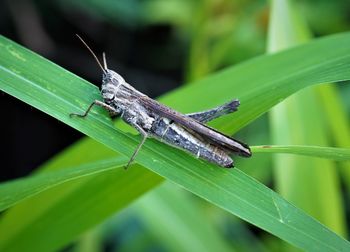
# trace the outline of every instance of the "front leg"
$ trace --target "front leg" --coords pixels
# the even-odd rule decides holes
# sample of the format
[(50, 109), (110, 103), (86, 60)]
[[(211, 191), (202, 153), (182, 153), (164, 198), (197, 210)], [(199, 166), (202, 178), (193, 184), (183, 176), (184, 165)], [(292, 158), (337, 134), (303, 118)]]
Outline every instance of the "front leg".
[(75, 116), (82, 117), (82, 118), (86, 117), (94, 105), (103, 107), (104, 108), (109, 111), (109, 112), (111, 116), (116, 115), (120, 114), (119, 113), (115, 108), (105, 103), (98, 100), (95, 100), (94, 102), (90, 104), (88, 108), (85, 112), (86, 113), (80, 114), (76, 113), (72, 113), (69, 115), (70, 117)]
[(195, 113), (187, 114), (186, 115), (200, 122), (205, 123), (210, 121), (221, 116), (237, 111), (237, 109), (240, 104), (238, 100), (234, 100), (227, 103), (212, 109), (200, 112)]
[(125, 169), (127, 169), (133, 161), (137, 155), (140, 150), (142, 146), (145, 142), (148, 136), (147, 132), (140, 126), (136, 123), (131, 125), (136, 128), (140, 133), (142, 137), (142, 139), (141, 141), (135, 150), (126, 166), (125, 165)]

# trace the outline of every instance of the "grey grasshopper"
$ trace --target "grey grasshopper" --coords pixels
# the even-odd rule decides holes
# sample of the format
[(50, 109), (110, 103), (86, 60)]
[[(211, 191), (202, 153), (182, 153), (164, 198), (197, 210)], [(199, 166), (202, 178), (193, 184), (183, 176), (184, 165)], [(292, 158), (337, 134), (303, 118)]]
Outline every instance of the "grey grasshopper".
[(94, 100), (84, 114), (79, 114), (73, 113), (69, 116), (74, 116), (83, 117), (87, 116), (92, 107), (96, 105), (104, 108), (108, 110), (111, 116), (119, 115), (124, 121), (136, 129), (141, 134), (142, 139), (127, 164), (126, 168), (131, 164), (147, 138), (150, 137), (155, 138), (172, 146), (186, 151), (194, 155), (198, 158), (204, 159), (225, 168), (230, 168), (234, 167), (234, 163), (230, 155), (236, 155), (246, 157), (251, 157), (251, 152), (249, 146), (243, 143), (221, 133), (204, 124), (223, 115), (236, 111), (240, 103), (237, 99), (212, 109), (200, 112), (188, 114), (182, 114), (148, 97), (134, 88), (124, 80), (122, 76), (107, 67), (105, 55), (103, 53), (103, 66), (88, 45), (78, 36), (91, 53), (102, 70), (103, 74), (101, 92), (104, 101)]

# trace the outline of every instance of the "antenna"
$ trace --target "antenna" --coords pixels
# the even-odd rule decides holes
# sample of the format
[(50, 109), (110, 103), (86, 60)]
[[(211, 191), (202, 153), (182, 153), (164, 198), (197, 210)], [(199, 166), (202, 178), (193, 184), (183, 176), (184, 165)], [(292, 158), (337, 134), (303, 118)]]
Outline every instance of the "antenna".
[[(106, 69), (108, 68), (104, 68), (95, 54), (92, 50), (82, 38), (77, 34), (76, 35), (79, 39), (85, 46), (90, 52), (103, 72), (106, 73)], [(104, 56), (104, 58), (104, 63), (106, 67), (105, 58)]]
[(103, 52), (102, 57), (103, 55), (103, 59), (104, 69), (108, 69), (107, 65), (105, 52)]

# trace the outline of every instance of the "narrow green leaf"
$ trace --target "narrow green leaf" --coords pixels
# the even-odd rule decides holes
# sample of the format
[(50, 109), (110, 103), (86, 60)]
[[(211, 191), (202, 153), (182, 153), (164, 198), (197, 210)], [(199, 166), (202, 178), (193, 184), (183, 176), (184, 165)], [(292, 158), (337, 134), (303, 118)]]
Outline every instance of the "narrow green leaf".
[(125, 166), (128, 160), (126, 157), (119, 157), (108, 160), (102, 160), (97, 162), (64, 169), (56, 171), (42, 173), (30, 176), (26, 178), (22, 178), (3, 183), (0, 184), (0, 212), (22, 200), (59, 185), (63, 183), (84, 177), (108, 171), (115, 168)]
[(52, 251), (58, 249), (77, 238), (77, 235), (98, 224), (104, 219), (114, 214), (116, 210), (121, 209), (127, 205), (133, 200), (148, 191), (161, 181), (160, 177), (155, 175), (151, 172), (137, 165), (135, 165), (128, 170), (120, 169), (112, 169), (92, 175), (69, 181), (33, 196), (28, 200), (4, 213), (2, 219), (0, 219), (0, 251), (24, 251), (29, 248), (34, 251)]
[(346, 161), (350, 160), (350, 149), (342, 148), (327, 147), (315, 146), (309, 146), (299, 145), (301, 146), (293, 145), (266, 145), (262, 146), (251, 146), (253, 153), (284, 153), (301, 155), (308, 156), (318, 157), (323, 158), (330, 159), (338, 161)]
[[(337, 146), (342, 147), (350, 148), (350, 129), (349, 116), (345, 108), (344, 104), (342, 104), (340, 94), (341, 90), (333, 85), (329, 84), (330, 85), (326, 85), (321, 89), (317, 89), (318, 94), (321, 99), (321, 103), (322, 109), (327, 120), (325, 120), (332, 135), (332, 139)], [(342, 172), (341, 176), (350, 192), (350, 162), (344, 162), (340, 164), (342, 168), (340, 171)]]
[[(333, 233), (265, 187), (236, 169), (226, 170), (195, 159), (180, 151), (151, 140), (147, 142), (137, 159), (140, 164), (184, 187), (194, 193), (214, 203), (236, 215), (304, 249), (326, 248), (330, 250), (349, 249), (349, 243)], [(206, 99), (208, 107), (218, 102), (231, 99), (236, 94), (243, 104), (240, 112), (230, 117), (233, 130), (237, 130), (263, 113), (282, 99), (301, 88), (323, 82), (349, 79), (350, 55), (346, 54), (350, 40), (350, 34), (340, 34), (311, 43), (279, 54), (260, 57), (212, 76), (178, 91), (166, 100), (168, 104), (178, 104), (179, 110), (189, 110), (189, 106), (181, 108), (183, 97), (189, 97), (196, 111), (196, 99)], [(1, 89), (42, 110), (98, 140), (111, 148), (129, 156), (135, 148), (138, 138), (114, 128), (104, 110), (96, 109), (86, 120), (70, 119), (68, 113), (83, 111), (92, 100), (99, 98), (98, 90), (79, 78), (1, 37), (0, 42), (0, 85)], [(25, 209), (15, 208), (0, 222), (0, 230), (3, 239), (0, 243), (0, 247), (5, 250), (26, 248), (27, 244), (39, 246), (42, 239), (31, 230), (44, 230), (33, 222), (22, 230), (20, 226), (12, 224)], [(69, 230), (65, 239), (72, 236), (79, 229), (76, 224), (73, 230)], [(47, 240), (53, 245), (44, 248), (57, 248), (58, 240)], [(109, 180), (105, 185), (99, 184), (102, 191), (113, 182)], [(48, 223), (54, 215), (48, 215), (43, 223)], [(300, 61), (306, 55), (310, 56), (306, 60)], [(85, 227), (92, 222), (80, 224)], [(332, 46), (335, 50), (325, 50)]]
[[(47, 172), (18, 179), (0, 184), (0, 211), (10, 207), (20, 201), (44, 191), (69, 181), (92, 175), (125, 166), (128, 160), (126, 157), (119, 157), (117, 158), (108, 159), (73, 167), (67, 168), (62, 170)], [(251, 148), (253, 153), (284, 153), (311, 156), (342, 161), (350, 160), (350, 149), (314, 146), (271, 146), (265, 145), (263, 146), (252, 146)]]
[(104, 246), (101, 231), (99, 228), (94, 228), (96, 229), (90, 230), (82, 235), (79, 240), (75, 245), (74, 248), (69, 251), (74, 252), (98, 252), (103, 251)]
[(157, 238), (157, 241), (161, 242), (166, 251), (231, 251), (230, 247), (214, 228), (206, 219), (202, 209), (187, 195), (173, 184), (169, 183), (165, 183), (140, 199), (132, 205), (131, 210), (136, 213), (138, 217), (142, 219), (145, 224), (147, 229)]
[[(298, 156), (277, 155), (275, 157), (275, 167), (276, 189), (291, 202), (302, 209), (339, 234), (345, 237), (347, 232), (345, 222), (345, 216), (342, 199), (340, 183), (336, 168), (335, 163), (330, 160)], [(322, 106), (317, 96), (316, 88), (323, 88), (321, 87), (314, 87), (310, 89), (304, 90), (289, 98), (283, 103), (274, 108), (271, 115), (272, 135), (274, 140), (274, 144), (297, 145), (314, 145), (325, 146), (329, 145), (327, 138), (328, 134), (324, 122)], [(272, 13), (270, 21), (269, 34), (270, 39), (269, 44), (270, 52), (274, 52), (298, 45), (309, 40), (310, 34), (299, 13), (290, 0), (274, 0), (272, 3)], [(322, 194), (322, 198), (317, 196)]]

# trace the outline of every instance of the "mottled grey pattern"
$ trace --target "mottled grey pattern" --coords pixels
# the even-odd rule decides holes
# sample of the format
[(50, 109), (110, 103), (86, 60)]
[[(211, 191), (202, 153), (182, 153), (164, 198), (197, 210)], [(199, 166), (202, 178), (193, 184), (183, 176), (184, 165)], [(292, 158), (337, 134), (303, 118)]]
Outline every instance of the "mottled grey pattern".
[[(223, 115), (236, 111), (239, 104), (239, 100), (234, 100), (213, 109), (201, 112), (184, 115), (165, 106), (151, 99), (135, 89), (130, 85), (118, 74), (111, 70), (106, 69), (103, 76), (102, 93), (105, 103), (115, 109), (112, 113), (120, 113), (123, 120), (137, 129), (144, 137), (154, 137), (170, 145), (187, 151), (199, 158), (202, 158), (223, 167), (233, 167), (233, 161), (228, 154), (234, 154), (244, 156), (251, 156), (249, 147), (246, 145), (202, 124)], [(132, 157), (134, 157), (141, 146), (140, 145)]]
[(237, 155), (249, 157), (251, 154), (249, 147), (245, 144), (229, 137), (206, 125), (188, 116), (182, 114), (165, 106), (154, 100), (153, 100), (146, 96), (139, 97), (139, 102), (143, 107), (147, 108), (154, 113), (162, 117), (175, 121), (179, 125), (180, 125), (184, 128), (189, 129), (199, 135), (207, 141), (214, 143), (217, 146), (223, 147), (226, 150)]
[(170, 119), (160, 117), (154, 121), (152, 128), (150, 131), (150, 135), (170, 145), (187, 151), (194, 155), (198, 158), (201, 158), (224, 167), (228, 168), (233, 167), (233, 161), (223, 150), (216, 146), (206, 141), (199, 136), (189, 130), (182, 127), (182, 126), (168, 120)]
[(229, 155), (233, 154), (247, 157), (251, 156), (249, 146), (217, 131), (203, 124), (218, 117), (236, 111), (239, 104), (239, 100), (234, 100), (221, 106), (206, 111), (184, 115), (161, 104), (138, 91), (126, 82), (120, 75), (113, 71), (108, 69), (105, 64), (103, 71), (103, 79), (101, 91), (104, 101), (94, 101), (83, 115), (73, 114), (77, 116), (84, 117), (88, 114), (93, 105), (101, 106), (107, 109), (111, 115), (120, 115), (122, 119), (140, 132), (143, 138), (139, 145), (132, 156), (127, 166), (129, 166), (137, 154), (147, 137), (153, 137), (172, 146), (182, 149), (198, 157), (223, 167), (233, 167), (233, 160)]

